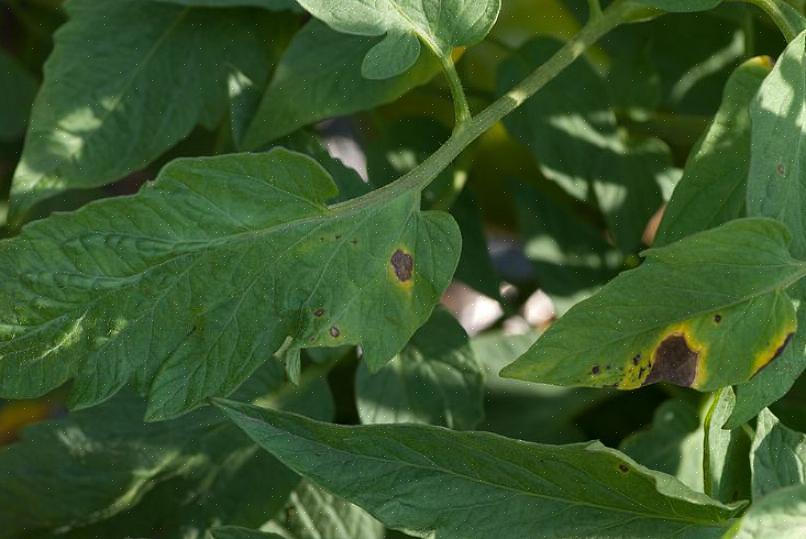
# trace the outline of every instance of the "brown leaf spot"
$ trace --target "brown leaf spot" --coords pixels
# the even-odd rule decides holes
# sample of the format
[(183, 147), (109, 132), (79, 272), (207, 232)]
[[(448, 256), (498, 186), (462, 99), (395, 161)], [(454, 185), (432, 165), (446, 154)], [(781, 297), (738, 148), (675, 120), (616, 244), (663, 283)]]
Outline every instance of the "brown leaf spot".
[(591, 372), (593, 375), (597, 375), (599, 374), (601, 370), (599, 366), (598, 365), (594, 365), (591, 370)]
[(647, 385), (663, 381), (689, 388), (694, 382), (696, 376), (699, 354), (690, 348), (684, 336), (679, 334), (674, 334), (665, 338), (660, 344), (655, 352), (655, 359), (650, 372), (643, 384)]
[(334, 338), (336, 338), (340, 336), (340, 331), (338, 327), (334, 326), (332, 326), (329, 331), (330, 335)]
[(412, 278), (413, 268), (413, 259), (411, 255), (406, 253), (399, 249), (392, 255), (390, 262), (399, 281), (404, 282), (408, 281)]
[(320, 307), (313, 312), (314, 316), (319, 317), (323, 316), (325, 312), (324, 308), (322, 308)]
[(629, 471), (629, 467), (625, 464), (624, 463), (620, 463), (618, 467), (620, 472), (623, 473), (628, 473)]
[(785, 338), (783, 342), (776, 350), (770, 359), (768, 364), (782, 355), (783, 352), (788, 345), (791, 341), (794, 335), (794, 332), (790, 332)]
[(783, 163), (779, 163), (776, 168), (776, 172), (777, 172), (779, 176), (785, 176), (785, 167)]
[(637, 353), (632, 359), (632, 361), (633, 365), (637, 366), (640, 362), (642, 355), (641, 357), (641, 353)]
[(717, 325), (718, 324), (722, 321), (722, 317), (720, 314), (716, 314), (714, 317), (714, 321)]

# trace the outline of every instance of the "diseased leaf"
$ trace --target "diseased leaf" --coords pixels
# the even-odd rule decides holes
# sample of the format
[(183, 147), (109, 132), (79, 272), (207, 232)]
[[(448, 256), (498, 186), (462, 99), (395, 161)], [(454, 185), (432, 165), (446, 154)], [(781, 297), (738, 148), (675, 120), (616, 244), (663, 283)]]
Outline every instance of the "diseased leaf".
[(708, 130), (702, 137), (688, 158), (683, 177), (677, 186), (666, 209), (653, 246), (660, 247), (696, 232), (709, 229), (744, 215), (748, 175), (750, 163), (750, 105), (763, 81), (773, 67), (768, 57), (758, 57), (747, 61), (734, 71), (726, 86), (721, 106)]
[(0, 97), (0, 141), (8, 141), (17, 139), (23, 134), (28, 120), (28, 116), (37, 87), (36, 79), (10, 55), (0, 48)]
[(754, 500), (758, 500), (778, 490), (789, 486), (806, 484), (806, 435), (792, 430), (783, 425), (768, 409), (763, 409), (759, 415), (750, 455), (752, 474), (752, 492)]
[(223, 527), (214, 528), (210, 533), (213, 539), (284, 539), (280, 536), (275, 534), (250, 529), (233, 526), (225, 526)]
[(341, 34), (312, 19), (297, 33), (282, 57), (243, 141), (243, 148), (253, 149), (294, 131), (299, 128), (327, 118), (349, 114), (393, 101), (413, 88), (429, 81), (439, 70), (439, 63), (432, 57), (425, 55), (406, 73), (384, 80), (370, 80), (363, 78), (360, 71), (362, 59), (376, 42), (371, 38)]
[(332, 538), (361, 539), (384, 539), (384, 526), (359, 507), (337, 497), (304, 479), (292, 494), (286, 507), (276, 518), (264, 527), (267, 531), (275, 532), (285, 539), (319, 539)]
[(639, 268), (621, 274), (590, 299), (578, 304), (548, 329), (529, 351), (501, 372), (503, 376), (537, 382), (574, 386), (616, 386), (624, 390), (662, 381), (706, 391), (746, 381), (783, 352), (796, 328), (794, 306), (783, 290), (806, 275), (806, 263), (793, 259), (788, 250), (789, 234), (783, 225), (770, 219), (757, 218), (732, 221), (715, 229), (693, 235), (665, 247), (645, 251), (646, 260)]
[(54, 49), (45, 66), (43, 86), (35, 101), (22, 159), (15, 173), (12, 191), (12, 219), (18, 219), (37, 202), (68, 189), (88, 188), (110, 183), (144, 166), (187, 135), (196, 124), (215, 126), (227, 103), (227, 79), (233, 68), (248, 75), (265, 70), (272, 60), (273, 40), (287, 32), (289, 19), (265, 11), (196, 9), (157, 2), (137, 0), (72, 0), (66, 4), (69, 20), (55, 35)]
[(356, 380), (356, 396), (359, 415), (363, 424), (396, 423), (415, 423), (441, 425), (456, 429), (472, 429), (483, 419), (483, 379), (481, 370), (469, 345), (466, 333), (452, 315), (442, 310), (436, 310), (427, 324), (418, 330), (403, 351), (373, 375), (365, 362), (358, 368)]
[(754, 503), (740, 521), (726, 534), (724, 539), (801, 539), (806, 533), (806, 485), (798, 485), (776, 491)]
[(335, 30), (343, 33), (366, 36), (385, 36), (383, 40), (367, 51), (362, 63), (362, 76), (371, 79), (385, 79), (401, 74), (411, 67), (420, 56), (421, 41), (433, 54), (449, 62), (452, 49), (461, 46), (471, 46), (483, 40), (496, 21), (501, 5), (500, 0), (434, 0), (427, 2), (408, 0), (343, 0), (336, 2), (329, 0), (298, 0), (302, 6)]
[[(658, 139), (649, 139), (638, 142), (631, 140), (618, 128), (615, 115), (611, 109), (606, 84), (585, 60), (580, 59), (560, 74), (503, 121), (508, 129), (532, 150), (545, 176), (557, 182), (569, 193), (581, 200), (596, 202), (604, 213), (617, 244), (628, 253), (639, 249), (644, 227), (663, 202), (657, 180), (671, 165), (668, 147)], [(529, 42), (502, 64), (499, 74), (499, 94), (504, 92), (561, 48), (561, 43), (545, 38), (539, 38)]]
[[(131, 392), (125, 392), (96, 408), (72, 414), (66, 418), (39, 424), (24, 431), (22, 440), (0, 450), (0, 526), (3, 538), (29, 537), (29, 533), (72, 530), (79, 538), (87, 525), (96, 532), (91, 537), (152, 536), (158, 529), (165, 538), (178, 529), (202, 531), (222, 520), (243, 525), (260, 525), (271, 512), (279, 510), (298, 480), (295, 474), (267, 455), (212, 409), (198, 411), (180, 419), (157, 424), (143, 424), (144, 402)], [(303, 388), (288, 387), (281, 365), (274, 363), (263, 368), (238, 391), (239, 398), (248, 399), (266, 395), (274, 405), (328, 420), (333, 414), (333, 405), (326, 382), (318, 381)], [(136, 512), (137, 518), (126, 520), (130, 512)], [(159, 499), (159, 505), (152, 506), (151, 499)]]
[(149, 398), (148, 419), (167, 419), (202, 405), (209, 396), (228, 394), (281, 347), (288, 358), (301, 348), (361, 345), (366, 362), (377, 369), (402, 349), (416, 329), (427, 320), (456, 267), (461, 244), (454, 219), (440, 212), (421, 212), (418, 193), (384, 190), (329, 208), (324, 202), (338, 194), (330, 176), (312, 159), (280, 148), (267, 153), (179, 160), (167, 165), (156, 182), (134, 196), (103, 201), (73, 213), (54, 216), (27, 226), (20, 236), (0, 243), (0, 391), (0, 395), (17, 398), (42, 394), (73, 378), (72, 406), (85, 407), (104, 401), (131, 380)]
[(692, 491), (670, 476), (653, 472), (597, 442), (557, 447), (527, 443), (484, 433), (463, 433), (435, 427), (410, 425), (342, 427), (308, 420), (299, 416), (218, 400), (217, 404), (258, 443), (303, 476), (369, 511), (389, 528), (411, 530), (421, 537), (433, 532), (442, 539), (529, 537), (537, 530), (546, 538), (597, 536), (628, 537), (718, 537), (738, 506), (729, 507)]

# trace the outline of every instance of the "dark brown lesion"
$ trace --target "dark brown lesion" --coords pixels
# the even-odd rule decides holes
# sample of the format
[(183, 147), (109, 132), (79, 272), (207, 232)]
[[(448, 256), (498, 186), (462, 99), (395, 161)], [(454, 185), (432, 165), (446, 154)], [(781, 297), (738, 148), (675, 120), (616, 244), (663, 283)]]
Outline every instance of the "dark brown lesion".
[(395, 274), (399, 281), (404, 282), (411, 280), (413, 272), (413, 259), (411, 255), (399, 249), (393, 253), (390, 261), (395, 273)]
[(795, 334), (794, 332), (790, 332), (785, 338), (782, 343), (775, 351), (769, 359), (760, 366), (757, 371), (753, 373), (754, 376), (782, 355), (785, 350), (792, 340)]
[(685, 337), (679, 334), (675, 334), (667, 337), (661, 342), (655, 352), (651, 371), (642, 385), (647, 385), (659, 382), (666, 382), (685, 387), (691, 387), (696, 377), (699, 355), (696, 351), (691, 349)]

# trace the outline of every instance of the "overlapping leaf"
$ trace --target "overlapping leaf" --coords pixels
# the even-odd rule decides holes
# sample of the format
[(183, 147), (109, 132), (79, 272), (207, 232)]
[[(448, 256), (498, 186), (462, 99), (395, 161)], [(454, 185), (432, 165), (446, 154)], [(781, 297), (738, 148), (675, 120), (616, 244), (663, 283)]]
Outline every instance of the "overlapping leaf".
[(616, 537), (718, 537), (736, 510), (688, 489), (672, 477), (649, 471), (626, 457), (595, 442), (559, 447), (526, 443), (483, 433), (462, 433), (434, 427), (412, 425), (345, 427), (315, 422), (295, 415), (265, 410), (227, 401), (217, 401), (218, 405), (259, 444), (302, 475), (364, 508), (390, 528), (414, 531), (420, 537), (432, 532), (443, 539), (529, 537), (538, 529), (543, 537), (611, 536)]
[(751, 462), (754, 500), (760, 499), (767, 495), (785, 487), (806, 484), (806, 435), (792, 430), (783, 425), (769, 410), (765, 409), (759, 414), (751, 451)]
[[(222, 520), (243, 525), (261, 525), (269, 514), (280, 509), (298, 480), (294, 473), (256, 449), (251, 441), (211, 409), (198, 411), (180, 419), (151, 425), (141, 422), (145, 403), (129, 391), (96, 408), (71, 414), (68, 418), (37, 425), (23, 432), (22, 440), (0, 451), (0, 536), (9, 539), (28, 536), (33, 533), (72, 532), (67, 537), (152, 536), (158, 529), (164, 534), (191, 530), (202, 531)], [(238, 399), (270, 398), (272, 405), (329, 420), (334, 408), (325, 382), (321, 380), (300, 388), (288, 387), (281, 365), (269, 363), (238, 391)]]
[(13, 57), (0, 49), (0, 95), (4, 96), (0, 102), (0, 141), (13, 140), (21, 136), (24, 132), (30, 109), (36, 90), (37, 85), (32, 75), (25, 70)]
[(365, 360), (377, 368), (393, 357), (426, 320), (457, 266), (460, 238), (454, 221), (445, 213), (419, 211), (419, 193), (380, 191), (329, 209), (324, 202), (337, 194), (331, 177), (312, 159), (280, 148), (265, 154), (248, 154), (176, 161), (165, 168), (157, 181), (135, 196), (98, 202), (73, 214), (60, 215), (28, 225), (19, 237), (0, 243), (0, 395), (14, 397), (39, 395), (73, 378), (72, 405), (89, 406), (107, 399), (131, 380), (149, 397), (148, 418), (169, 418), (203, 404), (208, 397), (228, 394), (282, 346), (287, 358), (303, 347), (362, 345)]
[(480, 368), (468, 343), (467, 335), (457, 321), (446, 311), (436, 310), (426, 325), (419, 330), (401, 353), (373, 375), (366, 364), (360, 365), (356, 379), (356, 395), (358, 411), (362, 422), (366, 424), (397, 423), (417, 423), (439, 425), (457, 429), (473, 429), (483, 418), (483, 380)]
[(806, 533), (806, 485), (801, 484), (776, 491), (753, 504), (736, 525), (725, 535), (724, 539), (765, 539), (769, 538), (784, 539), (801, 539)]
[(55, 35), (54, 50), (46, 64), (42, 88), (35, 102), (22, 160), (15, 173), (12, 195), (12, 214), (18, 217), (38, 201), (68, 189), (93, 187), (112, 182), (149, 163), (188, 134), (196, 124), (214, 125), (222, 115), (227, 101), (227, 78), (234, 69), (247, 74), (265, 71), (272, 61), (272, 49), (293, 27), (286, 18), (261, 10), (215, 10), (179, 6), (143, 0), (73, 0), (66, 5), (69, 20)]
[(312, 20), (297, 33), (282, 57), (243, 140), (244, 148), (255, 148), (304, 126), (326, 118), (348, 114), (393, 101), (411, 89), (427, 82), (439, 71), (439, 63), (432, 57), (423, 55), (407, 73), (383, 80), (369, 80), (361, 76), (361, 62), (374, 44), (374, 40), (361, 36), (346, 35), (332, 30), (319, 21)]
[(471, 46), (482, 40), (494, 25), (500, 9), (500, 0), (434, 0), (427, 2), (415, 0), (343, 0), (336, 2), (329, 0), (297, 0), (303, 7), (335, 30), (344, 33), (367, 36), (386, 36), (367, 52), (362, 63), (362, 74), (369, 79), (383, 79), (399, 75), (412, 66), (420, 56), (421, 42), (433, 53), (448, 62), (453, 48), (460, 46)]
[(806, 263), (793, 259), (788, 250), (790, 237), (785, 227), (774, 220), (757, 218), (732, 221), (715, 229), (694, 235), (665, 247), (646, 251), (646, 261), (638, 268), (620, 275), (593, 297), (575, 306), (543, 335), (528, 352), (502, 371), (502, 375), (531, 381), (574, 386), (616, 386), (626, 390), (661, 381), (707, 390), (744, 382), (784, 352), (796, 329), (795, 309), (784, 290), (806, 275)]

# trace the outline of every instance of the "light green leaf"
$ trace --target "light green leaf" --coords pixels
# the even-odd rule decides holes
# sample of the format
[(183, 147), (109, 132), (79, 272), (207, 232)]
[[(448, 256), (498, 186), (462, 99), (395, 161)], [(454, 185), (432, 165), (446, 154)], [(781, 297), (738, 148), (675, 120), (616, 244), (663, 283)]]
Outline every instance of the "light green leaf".
[(243, 142), (243, 147), (249, 149), (256, 148), (306, 125), (331, 117), (349, 114), (393, 101), (413, 88), (429, 81), (439, 70), (439, 62), (425, 54), (407, 73), (383, 81), (367, 80), (361, 76), (361, 61), (376, 41), (369, 38), (338, 33), (316, 20), (311, 20), (297, 33), (284, 54), (268, 87)]
[(742, 217), (745, 209), (746, 190), (750, 161), (750, 105), (763, 81), (772, 67), (768, 57), (758, 57), (747, 61), (734, 71), (725, 88), (722, 104), (707, 132), (702, 137), (688, 158), (683, 177), (677, 186), (667, 207), (653, 245), (658, 248), (693, 233), (712, 228), (730, 220)]
[[(569, 193), (579, 199), (599, 203), (617, 243), (626, 253), (640, 249), (642, 235), (647, 223), (663, 202), (658, 180), (671, 166), (669, 150), (659, 139), (649, 139), (639, 142), (631, 140), (619, 129), (609, 101), (607, 88), (602, 78), (584, 59), (579, 59), (504, 120), (507, 129), (532, 150), (545, 176), (557, 182)], [(559, 50), (561, 44), (551, 39), (539, 38), (529, 42), (500, 66), (498, 87), (500, 93), (504, 92)]]
[(793, 234), (792, 251), (796, 256), (806, 256), (806, 31), (790, 43), (763, 84), (751, 108), (752, 132), (752, 153), (747, 191), (748, 214), (774, 217), (788, 225)]
[(806, 533), (806, 485), (799, 485), (778, 490), (754, 503), (737, 524), (726, 534), (724, 539), (802, 539)]
[(222, 115), (227, 101), (227, 78), (233, 67), (248, 75), (264, 70), (271, 61), (273, 39), (288, 32), (288, 18), (264, 11), (193, 8), (140, 0), (73, 0), (66, 5), (69, 20), (55, 35), (54, 49), (45, 66), (43, 86), (35, 101), (22, 159), (16, 171), (12, 191), (12, 219), (18, 219), (37, 202), (67, 189), (88, 188), (113, 182), (150, 162), (187, 135), (198, 122), (213, 127)]
[(787, 345), (796, 328), (794, 306), (783, 290), (806, 275), (806, 263), (793, 259), (788, 250), (789, 234), (783, 225), (770, 219), (757, 218), (732, 221), (715, 229), (693, 235), (665, 247), (646, 251), (646, 260), (639, 268), (621, 274), (590, 299), (578, 304), (546, 331), (530, 350), (502, 372), (503, 376), (537, 382), (576, 386), (617, 386), (624, 390), (662, 381), (706, 391), (744, 382), (777, 357)]
[(713, 394), (705, 410), (703, 421), (704, 446), (703, 461), (704, 493), (724, 502), (731, 502), (748, 498), (750, 493), (751, 474), (747, 456), (750, 449), (750, 440), (741, 428), (730, 430), (724, 429), (723, 425), (731, 413), (735, 403), (735, 394), (729, 386)]
[(666, 401), (655, 410), (651, 426), (646, 430), (634, 433), (625, 439), (619, 449), (627, 455), (648, 468), (675, 476), (684, 484), (696, 491), (703, 492), (703, 434), (697, 408), (688, 402), (676, 399)]
[(0, 243), (0, 395), (10, 397), (38, 396), (74, 378), (71, 403), (82, 408), (104, 401), (131, 380), (149, 398), (148, 419), (167, 419), (204, 404), (208, 397), (228, 394), (280, 348), (287, 354), (305, 347), (362, 346), (365, 360), (376, 369), (394, 356), (425, 321), (452, 277), (461, 242), (455, 222), (445, 213), (420, 211), (419, 193), (380, 191), (329, 209), (324, 202), (338, 194), (330, 176), (312, 159), (280, 148), (267, 153), (178, 160), (166, 166), (158, 179), (135, 196), (101, 201), (72, 214), (61, 214), (28, 225), (18, 237)]
[[(806, 63), (803, 58), (806, 53), (806, 31), (791, 42), (763, 83), (751, 108), (751, 160), (747, 191), (747, 209), (749, 215), (773, 217), (787, 225), (793, 234), (792, 253), (799, 258), (806, 258), (806, 222), (803, 217), (806, 210), (806, 152), (800, 148), (806, 140), (806, 104)], [(757, 378), (737, 388), (737, 405), (728, 423), (732, 427), (749, 420), (761, 410), (786, 394), (806, 367), (806, 331), (799, 331), (781, 358), (759, 374)], [(806, 324), (806, 283), (801, 283), (791, 291), (800, 303), (798, 314), (799, 321)]]
[(759, 415), (750, 455), (751, 459), (753, 496), (754, 500), (760, 499), (780, 489), (793, 485), (802, 485), (806, 483), (806, 435), (792, 430), (783, 425), (768, 409), (763, 409)]
[(0, 93), (3, 97), (0, 101), (0, 141), (17, 140), (24, 132), (32, 102), (37, 88), (37, 83), (31, 74), (20, 65), (11, 55), (0, 49)]
[(718, 6), (724, 0), (637, 0), (638, 2), (648, 6), (654, 7), (669, 12), (689, 12), (710, 10)]
[(373, 375), (365, 362), (358, 368), (356, 379), (356, 396), (359, 415), (363, 424), (396, 423), (416, 423), (440, 425), (456, 429), (472, 429), (483, 419), (483, 379), (481, 370), (469, 345), (466, 333), (452, 315), (442, 310), (436, 310), (427, 324), (420, 328), (400, 354)]
[[(298, 480), (295, 474), (267, 455), (212, 409), (200, 410), (180, 419), (157, 424), (143, 424), (144, 402), (131, 392), (125, 392), (96, 408), (71, 414), (67, 418), (39, 424), (23, 431), (22, 439), (0, 451), (0, 530), (5, 539), (28, 537), (34, 531), (74, 530), (80, 537), (86, 525), (95, 531), (94, 537), (150, 536), (158, 530), (166, 537), (178, 529), (203, 531), (220, 520), (243, 525), (259, 525), (265, 521), (266, 511), (279, 511)], [(333, 404), (326, 381), (320, 380), (298, 388), (287, 384), (282, 367), (276, 363), (265, 366), (236, 393), (243, 399), (270, 398), (273, 405), (324, 419), (333, 418)]]
[(225, 526), (223, 527), (214, 528), (210, 533), (213, 539), (284, 539), (281, 536), (274, 534), (251, 529), (232, 526)]
[(384, 526), (359, 507), (337, 497), (304, 479), (292, 494), (286, 507), (276, 518), (264, 527), (265, 530), (277, 533), (285, 539), (324, 539), (328, 538), (363, 539), (384, 539)]
[(449, 61), (453, 48), (461, 46), (471, 46), (483, 40), (494, 24), (500, 10), (500, 0), (434, 0), (427, 2), (412, 0), (343, 0), (336, 2), (329, 0), (298, 0), (303, 7), (338, 32), (366, 36), (386, 36), (383, 40), (367, 51), (362, 64), (362, 74), (368, 79), (386, 79), (403, 73), (415, 63), (420, 55), (421, 41), (431, 52), (445, 61)]
[(436, 427), (409, 425), (344, 427), (311, 421), (295, 415), (219, 400), (215, 403), (263, 447), (305, 477), (367, 510), (391, 529), (411, 530), (421, 537), (433, 532), (442, 539), (530, 537), (539, 529), (544, 537), (582, 537), (606, 534), (621, 537), (717, 537), (736, 510), (688, 489), (672, 477), (648, 470), (619, 453), (596, 442), (565, 446), (549, 446), (522, 442), (484, 433), (463, 433)]

